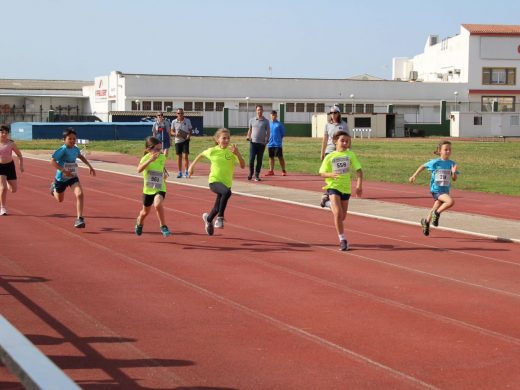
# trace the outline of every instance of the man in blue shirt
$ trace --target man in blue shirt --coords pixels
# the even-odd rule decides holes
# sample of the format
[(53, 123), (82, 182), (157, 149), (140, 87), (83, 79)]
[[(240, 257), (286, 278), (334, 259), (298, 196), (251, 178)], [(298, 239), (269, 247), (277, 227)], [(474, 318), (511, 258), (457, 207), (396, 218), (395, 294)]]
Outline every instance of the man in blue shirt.
[(285, 135), (285, 130), (284, 126), (277, 118), (277, 111), (271, 111), (270, 132), (269, 140), (267, 145), (268, 149), (269, 159), (269, 170), (264, 176), (273, 176), (274, 174), (275, 157), (278, 157), (279, 162), (282, 169), (282, 177), (287, 175), (285, 168), (285, 161), (283, 155), (283, 147), (282, 142)]

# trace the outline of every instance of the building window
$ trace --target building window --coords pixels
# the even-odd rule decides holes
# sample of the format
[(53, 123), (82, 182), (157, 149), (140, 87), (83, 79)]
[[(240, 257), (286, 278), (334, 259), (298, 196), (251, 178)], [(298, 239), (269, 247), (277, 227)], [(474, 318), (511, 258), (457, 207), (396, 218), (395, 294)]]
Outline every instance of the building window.
[(140, 110), (139, 101), (132, 101), (131, 104), (131, 110), (134, 111), (138, 111)]
[(142, 104), (142, 110), (145, 111), (151, 111), (152, 109), (152, 105), (151, 101), (143, 101)]
[(160, 101), (154, 101), (153, 104), (153, 110), (156, 111), (162, 111), (162, 102)]
[(313, 103), (307, 103), (306, 110), (306, 112), (310, 112), (311, 113), (315, 112), (315, 104)]
[(316, 112), (320, 112), (321, 113), (325, 112), (325, 104), (323, 103), (317, 103), (316, 106)]
[(515, 97), (482, 96), (481, 101), (481, 111), (494, 112), (510, 112), (514, 111), (515, 103)]
[(516, 85), (516, 68), (491, 68), (485, 67), (482, 71), (482, 85)]
[(350, 104), (346, 104), (345, 107), (345, 112), (347, 113), (351, 113), (353, 112), (352, 105), (353, 104), (348, 103)]
[(362, 104), (355, 104), (355, 112), (358, 113), (363, 113), (364, 111), (364, 105)]
[(206, 102), (205, 105), (205, 111), (214, 111), (214, 102)]
[(184, 111), (193, 111), (193, 102), (184, 102)]
[(296, 103), (296, 112), (304, 112), (305, 110), (305, 103)]
[(216, 102), (216, 107), (215, 111), (224, 111), (224, 102)]
[(474, 116), (474, 125), (477, 126), (482, 126), (482, 116)]
[(203, 102), (195, 102), (195, 106), (194, 107), (195, 111), (203, 111)]
[(366, 104), (365, 107), (365, 112), (368, 113), (373, 113), (374, 111), (374, 104)]
[(164, 107), (164, 111), (171, 112), (173, 109), (173, 102), (169, 101), (165, 101), (163, 105)]
[(293, 103), (286, 103), (286, 112), (295, 112), (295, 104)]

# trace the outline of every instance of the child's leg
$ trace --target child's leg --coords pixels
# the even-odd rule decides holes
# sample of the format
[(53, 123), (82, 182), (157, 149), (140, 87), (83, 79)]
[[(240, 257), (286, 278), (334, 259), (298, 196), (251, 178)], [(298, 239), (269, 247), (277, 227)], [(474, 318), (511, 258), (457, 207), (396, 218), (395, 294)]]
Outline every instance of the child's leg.
[(189, 154), (183, 153), (184, 163), (184, 170), (187, 170), (189, 166)]
[(179, 172), (182, 172), (182, 153), (178, 154), (177, 155), (177, 163)]
[(436, 210), (439, 214), (448, 209), (452, 207), (455, 203), (452, 197), (448, 194), (441, 194), (438, 199), (441, 203), (441, 204)]
[[(83, 216), (83, 210), (84, 200), (82, 188), (80, 183), (78, 182), (74, 184), (71, 187), (73, 190), (76, 197), (76, 201), (77, 217), (79, 218)], [(62, 195), (64, 194), (62, 193), (58, 195)], [(63, 199), (63, 195), (62, 197), (61, 202)]]
[(152, 206), (148, 206), (148, 207), (143, 205), (142, 209), (141, 209), (137, 218), (137, 225), (143, 225), (144, 223), (145, 218), (147, 217), (150, 211), (151, 207)]
[(346, 213), (348, 208), (348, 200), (342, 201), (340, 196), (333, 194), (329, 194), (330, 200), (331, 208), (333, 215), (335, 227), (338, 234), (337, 236), (344, 235), (344, 227), (343, 222), (346, 217)]
[(273, 171), (274, 169), (275, 162), (275, 158), (273, 157), (269, 157), (269, 171)]
[(1, 192), (0, 204), (2, 207), (6, 205), (7, 190), (8, 190), (7, 180), (5, 175), (1, 175), (0, 178), (0, 194)]
[(283, 156), (280, 156), (278, 157), (279, 161), (282, 171), (285, 171), (285, 161)]
[(438, 212), (439, 207), (440, 207), (442, 203), (439, 199), (435, 201), (434, 204), (432, 208), (426, 217), (427, 218), (425, 218), (428, 224), (431, 222), (432, 214), (437, 211)]
[[(154, 205), (156, 212), (158, 218), (160, 223), (160, 227), (166, 225), (165, 218), (163, 203), (164, 197), (160, 194), (156, 194), (155, 196), (153, 205)], [(142, 224), (142, 219), (141, 222)]]
[(218, 182), (213, 182), (215, 183), (210, 183), (210, 190), (218, 195), (213, 208), (208, 216), (208, 221), (212, 221), (216, 215), (223, 218), (228, 201), (232, 194), (231, 189), (227, 187), (222, 183)]
[(12, 193), (16, 193), (17, 191), (17, 180), (7, 180), (7, 189)]

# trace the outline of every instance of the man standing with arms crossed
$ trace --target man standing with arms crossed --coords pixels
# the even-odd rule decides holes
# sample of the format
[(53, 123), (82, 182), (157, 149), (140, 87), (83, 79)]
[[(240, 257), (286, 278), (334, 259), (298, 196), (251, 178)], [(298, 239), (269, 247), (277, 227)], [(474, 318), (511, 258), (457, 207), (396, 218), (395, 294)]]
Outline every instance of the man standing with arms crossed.
[(171, 135), (174, 136), (175, 142), (175, 147), (179, 172), (176, 178), (182, 178), (183, 174), (182, 163), (184, 158), (185, 177), (188, 178), (189, 154), (189, 143), (192, 132), (192, 128), (191, 121), (187, 118), (184, 117), (184, 112), (182, 108), (178, 108), (176, 112), (177, 118), (172, 121), (171, 130)]
[[(261, 181), (260, 177), (260, 173), (262, 165), (264, 151), (270, 135), (270, 129), (269, 122), (263, 115), (263, 106), (258, 104), (256, 107), (256, 117), (250, 119), (248, 132), (247, 134), (247, 138), (250, 142), (249, 171), (248, 180), (251, 180), (254, 174), (256, 182)], [(255, 157), (256, 159), (256, 170), (255, 167)]]

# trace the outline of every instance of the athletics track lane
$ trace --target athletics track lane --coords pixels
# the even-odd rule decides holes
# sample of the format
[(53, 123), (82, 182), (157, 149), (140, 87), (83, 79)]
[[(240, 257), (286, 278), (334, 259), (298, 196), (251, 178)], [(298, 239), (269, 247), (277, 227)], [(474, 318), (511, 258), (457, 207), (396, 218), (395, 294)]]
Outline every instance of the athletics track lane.
[[(29, 160), (20, 184), (21, 192), (9, 197), (11, 216), (0, 219), (2, 235), (0, 301), (3, 314), (84, 388), (110, 388), (112, 383), (125, 388), (176, 388), (202, 386), (214, 388), (484, 388), (517, 387), (520, 383), (519, 246), (438, 231), (429, 238), (422, 237), (417, 227), (348, 216), (347, 232), (353, 251), (339, 253), (329, 212), (237, 196), (231, 198), (225, 229), (212, 237), (205, 236), (200, 215), (214, 201), (210, 191), (170, 185), (166, 202), (168, 222), (175, 236), (168, 240), (159, 235), (154, 215), (145, 224), (145, 233), (138, 239), (131, 230), (140, 204), (141, 179), (99, 172), (96, 178), (87, 177), (85, 169), (79, 171), (85, 188), (87, 230), (72, 229), (74, 204), (70, 192), (60, 206), (47, 194), (51, 171), (48, 164)], [(5, 380), (0, 370), (0, 384)]]

